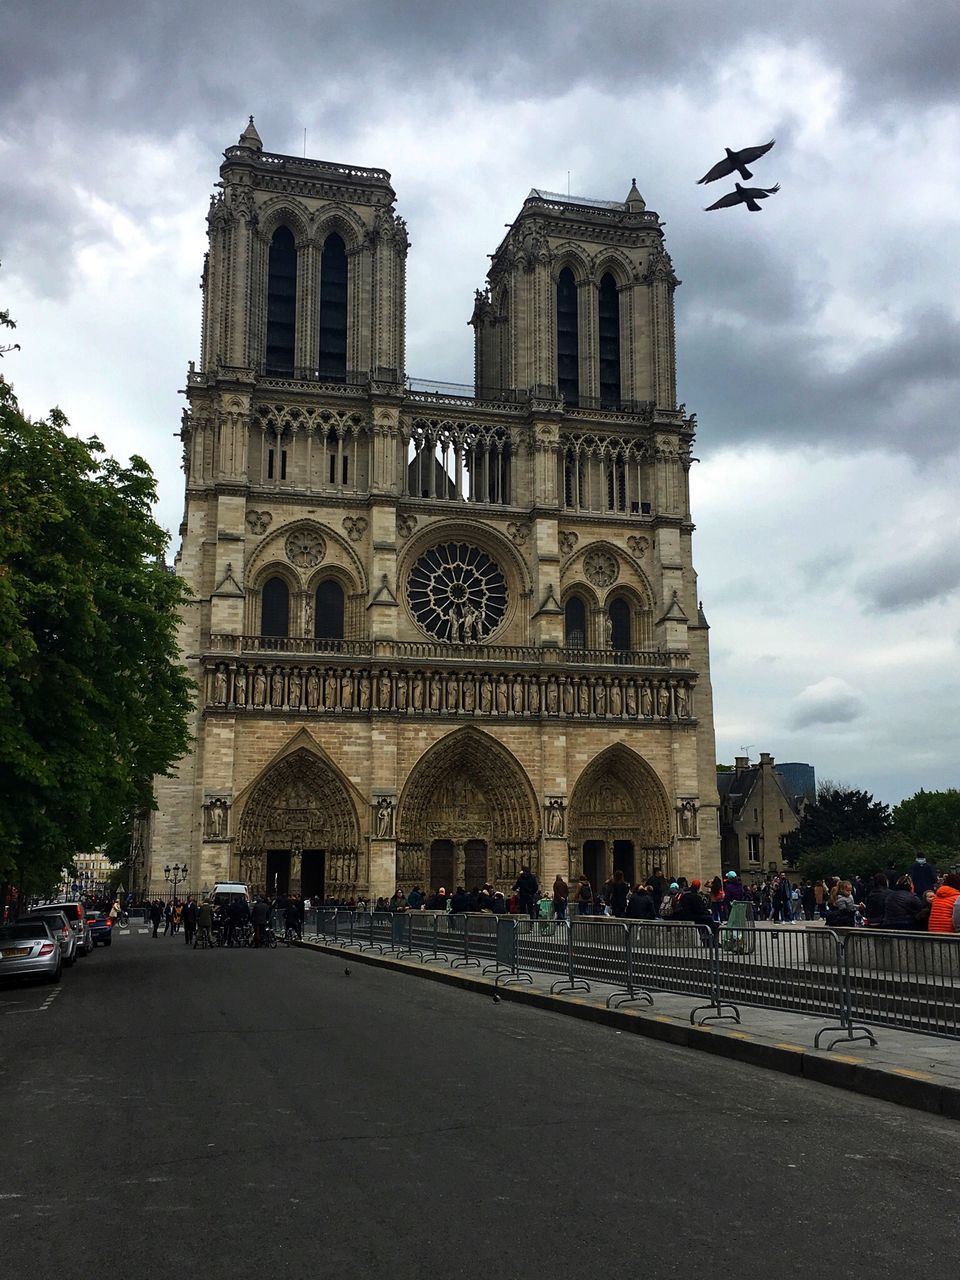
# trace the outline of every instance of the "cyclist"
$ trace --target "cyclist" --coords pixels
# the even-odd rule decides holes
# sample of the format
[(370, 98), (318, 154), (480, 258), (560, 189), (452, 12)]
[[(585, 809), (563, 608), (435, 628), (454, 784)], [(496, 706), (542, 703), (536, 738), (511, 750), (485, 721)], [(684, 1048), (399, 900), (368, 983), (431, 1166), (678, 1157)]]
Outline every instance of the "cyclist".
[(251, 920), (254, 927), (254, 947), (263, 947), (265, 936), (265, 931), (270, 919), (270, 904), (258, 896), (255, 902), (251, 916)]
[(289, 941), (292, 935), (296, 936), (299, 940), (301, 936), (301, 923), (299, 906), (296, 900), (290, 900), (284, 910), (285, 937)]
[(201, 904), (197, 913), (197, 936), (193, 944), (195, 950), (200, 943), (204, 946), (212, 946), (213, 911), (209, 900), (205, 899)]

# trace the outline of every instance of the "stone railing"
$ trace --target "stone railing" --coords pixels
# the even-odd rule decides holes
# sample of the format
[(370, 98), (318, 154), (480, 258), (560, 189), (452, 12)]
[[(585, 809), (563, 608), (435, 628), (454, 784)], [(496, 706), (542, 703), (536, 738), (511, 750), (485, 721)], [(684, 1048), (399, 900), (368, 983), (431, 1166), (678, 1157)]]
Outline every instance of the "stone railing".
[(465, 669), (463, 665), (444, 669), (404, 670), (362, 666), (333, 666), (225, 661), (212, 657), (206, 659), (202, 693), (207, 710), (241, 714), (453, 716), (469, 718), (529, 719), (572, 718), (582, 721), (643, 721), (667, 725), (692, 721), (695, 674), (682, 678), (672, 672), (650, 677), (621, 674), (586, 674), (551, 671), (530, 672)]
[(452, 644), (427, 640), (415, 641), (262, 636), (212, 633), (208, 653), (241, 655), (256, 654), (289, 656), (391, 659), (429, 663), (455, 661), (472, 665), (505, 664), (539, 668), (570, 665), (574, 667), (689, 670), (690, 656), (688, 651), (627, 650), (472, 644)]

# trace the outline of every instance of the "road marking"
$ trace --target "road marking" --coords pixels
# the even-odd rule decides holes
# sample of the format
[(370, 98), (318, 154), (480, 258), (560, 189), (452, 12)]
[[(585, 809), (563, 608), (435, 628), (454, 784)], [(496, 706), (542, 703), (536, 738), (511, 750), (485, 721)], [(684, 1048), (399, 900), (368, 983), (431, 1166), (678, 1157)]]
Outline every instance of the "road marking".
[(855, 1065), (862, 1065), (865, 1060), (855, 1056), (845, 1055), (831, 1052), (831, 1057), (835, 1060)]
[(935, 1077), (928, 1073), (921, 1071), (905, 1068), (895, 1068), (893, 1073), (910, 1078), (930, 1082), (934, 1081)]
[(806, 1049), (802, 1046), (800, 1046), (787, 1042), (778, 1042), (776, 1047), (783, 1049), (801, 1053), (805, 1053)]

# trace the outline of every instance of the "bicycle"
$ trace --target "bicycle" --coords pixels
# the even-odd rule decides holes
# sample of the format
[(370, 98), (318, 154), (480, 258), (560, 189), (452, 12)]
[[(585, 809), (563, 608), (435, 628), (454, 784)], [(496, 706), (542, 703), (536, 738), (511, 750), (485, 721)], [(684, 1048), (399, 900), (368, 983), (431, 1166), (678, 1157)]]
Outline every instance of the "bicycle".
[(210, 928), (206, 927), (199, 927), (198, 932), (193, 945), (195, 949), (202, 949), (213, 948), (223, 943), (216, 941)]

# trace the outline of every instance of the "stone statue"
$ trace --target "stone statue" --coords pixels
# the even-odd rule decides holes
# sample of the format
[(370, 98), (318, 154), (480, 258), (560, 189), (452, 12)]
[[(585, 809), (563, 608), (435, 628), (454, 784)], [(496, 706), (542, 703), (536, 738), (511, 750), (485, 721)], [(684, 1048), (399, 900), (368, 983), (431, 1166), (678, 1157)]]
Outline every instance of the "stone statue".
[(275, 708), (279, 708), (283, 706), (284, 700), (284, 681), (281, 669), (277, 666), (271, 678), (271, 706)]
[(625, 696), (626, 709), (628, 716), (633, 717), (637, 716), (637, 699), (636, 686), (631, 679), (627, 684)]
[(299, 668), (294, 668), (289, 678), (289, 704), (292, 710), (300, 710), (302, 688), (302, 680)]
[(689, 706), (688, 687), (685, 682), (679, 682), (675, 689), (675, 699), (676, 713), (679, 718), (687, 718), (689, 714)]
[(480, 708), (482, 713), (492, 713), (493, 691), (491, 681), (489, 674), (485, 674), (482, 678), (480, 690)]
[(463, 682), (462, 705), (464, 711), (470, 713), (474, 712), (476, 705), (476, 688), (473, 676), (466, 676)]
[(324, 705), (327, 710), (333, 710), (337, 709), (338, 703), (338, 683), (336, 675), (333, 671), (328, 670), (324, 680)]
[(407, 677), (402, 674), (398, 674), (396, 684), (396, 706), (398, 711), (405, 712), (407, 708), (408, 696), (408, 688)]
[(512, 690), (512, 711), (518, 715), (523, 713), (523, 682), (521, 677), (518, 675), (514, 678)]
[(247, 700), (247, 675), (246, 668), (240, 667), (235, 674), (234, 689), (234, 701), (238, 707), (245, 707)]
[(649, 682), (644, 681), (641, 686), (640, 695), (640, 700), (641, 716), (644, 718), (652, 718), (653, 714), (653, 700), (651, 687)]
[(606, 714), (606, 689), (603, 681), (598, 681), (595, 686), (594, 695), (595, 712), (598, 717), (604, 717)]
[(559, 694), (556, 679), (550, 678), (547, 683), (546, 688), (546, 705), (548, 714), (554, 715), (558, 713), (559, 707)]
[(664, 718), (668, 718), (670, 709), (670, 692), (669, 687), (665, 682), (661, 682), (658, 689), (657, 698), (657, 712), (659, 717)]
[(606, 650), (612, 649), (613, 645), (613, 621), (608, 611), (604, 616), (603, 624), (604, 632), (604, 642)]
[(227, 677), (226, 668), (222, 665), (217, 667), (214, 679), (214, 703), (217, 705), (225, 705), (227, 701)]
[(696, 807), (695, 802), (689, 800), (683, 802), (679, 817), (680, 835), (687, 837), (694, 837), (696, 834)]
[(423, 710), (424, 700), (424, 680), (422, 674), (418, 672), (413, 678), (412, 695), (412, 703), (414, 711), (419, 712)]
[(564, 813), (563, 800), (559, 798), (549, 800), (547, 811), (547, 835), (551, 838), (562, 838), (564, 834)]
[(380, 797), (377, 802), (376, 825), (377, 838), (388, 839), (392, 837), (393, 831), (393, 803), (389, 797)]
[(481, 627), (484, 613), (468, 601), (463, 607), (463, 639), (465, 643), (475, 643), (481, 640)]
[(446, 685), (446, 709), (449, 711), (457, 711), (459, 704), (459, 687), (455, 674), (448, 674)]
[(341, 685), (341, 705), (344, 710), (352, 710), (354, 703), (354, 674), (352, 669), (346, 669), (343, 674)]
[(307, 704), (308, 709), (312, 710), (316, 710), (319, 704), (320, 688), (320, 683), (316, 671), (311, 669), (307, 678), (306, 686)]
[(461, 643), (463, 628), (463, 620), (459, 605), (454, 604), (451, 608), (448, 615), (449, 627), (449, 642), (453, 644)]
[(389, 672), (384, 671), (380, 673), (378, 684), (378, 705), (381, 710), (389, 710), (391, 707), (392, 697), (391, 678)]
[(370, 709), (370, 700), (371, 694), (370, 679), (367, 674), (362, 674), (358, 681), (358, 702), (360, 710), (363, 711)]
[(505, 676), (501, 675), (498, 679), (497, 683), (496, 700), (497, 712), (500, 714), (506, 714), (508, 707), (508, 694)]
[(610, 688), (609, 703), (610, 714), (616, 717), (622, 716), (623, 704), (622, 690), (618, 681), (613, 681)]
[(262, 667), (258, 667), (254, 676), (253, 693), (253, 702), (256, 707), (264, 707), (267, 695), (267, 680), (264, 671)]
[(435, 673), (430, 677), (430, 710), (439, 712), (442, 708), (442, 683), (439, 675)]
[(538, 715), (540, 710), (540, 687), (537, 677), (531, 677), (529, 681), (528, 694), (528, 706), (529, 710), (532, 715)]
[(575, 692), (573, 684), (570, 680), (565, 680), (562, 685), (562, 701), (563, 711), (565, 716), (572, 716), (575, 708)]
[(304, 635), (308, 638), (311, 634), (313, 623), (313, 602), (308, 598), (304, 605)]
[(590, 697), (588, 684), (580, 681), (577, 692), (578, 714), (585, 716), (589, 716), (590, 712)]

